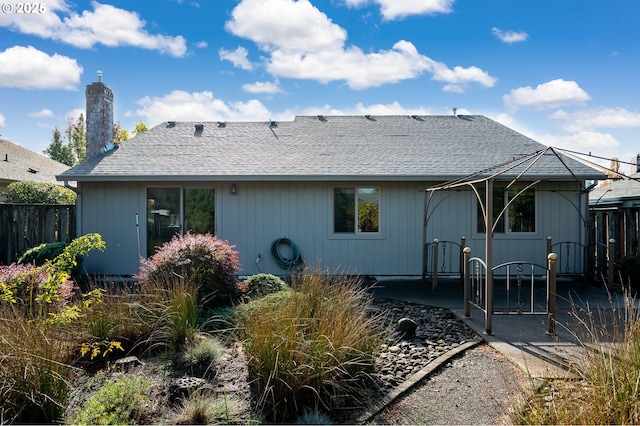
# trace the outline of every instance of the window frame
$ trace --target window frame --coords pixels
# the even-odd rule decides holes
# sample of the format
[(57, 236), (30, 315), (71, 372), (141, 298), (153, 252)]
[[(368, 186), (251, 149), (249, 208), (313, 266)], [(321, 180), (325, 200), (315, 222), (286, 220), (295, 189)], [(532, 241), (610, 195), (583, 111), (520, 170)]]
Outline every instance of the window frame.
[[(524, 191), (533, 191), (534, 210), (533, 211), (534, 216), (533, 223), (534, 231), (514, 231), (509, 229), (510, 216), (508, 206), (510, 205), (511, 199), (508, 192), (513, 191), (517, 194), (529, 185), (524, 183), (521, 185), (515, 185), (509, 189), (504, 186), (494, 186), (494, 192), (501, 191), (503, 195), (503, 204), (502, 209), (507, 208), (501, 219), (502, 225), (500, 229), (495, 229), (493, 233), (494, 237), (507, 238), (513, 239), (518, 238), (534, 237), (539, 235), (539, 223), (538, 225), (540, 207), (539, 192), (533, 185)], [(482, 216), (482, 211), (475, 193), (472, 192), (476, 210), (475, 219), (474, 233), (478, 238), (483, 236), (487, 233), (479, 228), (482, 226), (480, 220)], [(494, 222), (496, 217), (500, 212), (494, 210), (493, 215)], [(484, 188), (477, 188), (482, 196), (484, 192)]]
[(212, 190), (214, 195), (214, 214), (213, 218), (214, 236), (218, 231), (220, 205), (220, 201), (218, 197), (219, 191), (218, 186), (204, 183), (192, 183), (182, 184), (168, 183), (164, 184), (160, 183), (156, 185), (147, 185), (144, 189), (144, 203), (145, 207), (144, 224), (144, 256), (148, 258), (154, 254), (149, 254), (149, 244), (148, 246), (149, 233), (146, 226), (149, 215), (149, 189), (179, 189), (178, 206), (178, 214), (179, 230), (172, 235), (184, 235), (185, 231), (185, 190), (192, 189), (205, 189)]
[[(329, 203), (329, 226), (328, 239), (359, 240), (384, 239), (385, 235), (383, 230), (384, 219), (383, 208), (384, 202), (383, 189), (380, 185), (361, 183), (363, 184), (345, 183), (331, 186), (328, 192)], [(376, 189), (378, 192), (378, 231), (374, 232), (366, 232), (358, 231), (358, 189)], [(354, 189), (354, 202), (355, 206), (354, 217), (354, 232), (335, 232), (335, 191), (338, 189)]]

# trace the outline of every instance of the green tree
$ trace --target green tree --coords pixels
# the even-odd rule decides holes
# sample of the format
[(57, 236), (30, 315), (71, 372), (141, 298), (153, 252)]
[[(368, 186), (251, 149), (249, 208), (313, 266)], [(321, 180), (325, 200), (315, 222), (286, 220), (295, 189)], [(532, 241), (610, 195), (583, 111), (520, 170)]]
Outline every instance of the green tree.
[(81, 113), (76, 123), (71, 117), (68, 122), (68, 127), (66, 133), (68, 144), (74, 155), (75, 159), (75, 164), (79, 164), (85, 161), (86, 157), (86, 126), (83, 114)]
[(44, 151), (50, 158), (61, 163), (65, 164), (69, 166), (75, 166), (75, 161), (73, 151), (69, 145), (64, 143), (62, 139), (62, 135), (57, 127), (55, 127), (53, 133), (52, 142)]
[(142, 133), (148, 130), (150, 130), (149, 129), (148, 125), (141, 120), (135, 124), (133, 134), (134, 136)]
[(7, 202), (21, 204), (63, 204), (61, 205), (75, 204), (77, 196), (75, 192), (67, 188), (53, 184), (44, 182), (26, 181), (10, 183), (4, 193)]
[(113, 139), (114, 143), (121, 143), (127, 141), (130, 137), (129, 132), (125, 129), (122, 128), (120, 122), (118, 121), (118, 122), (113, 124)]

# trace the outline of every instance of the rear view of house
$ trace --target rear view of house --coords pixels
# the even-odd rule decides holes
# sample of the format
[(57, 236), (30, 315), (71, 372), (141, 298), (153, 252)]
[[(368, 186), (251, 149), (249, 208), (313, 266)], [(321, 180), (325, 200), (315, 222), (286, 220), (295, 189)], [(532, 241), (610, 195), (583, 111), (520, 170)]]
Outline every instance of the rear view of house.
[[(485, 235), (476, 192), (469, 186), (433, 193), (425, 210), (426, 190), (449, 181), (470, 175), (539, 151), (535, 164), (506, 171), (494, 179), (494, 208), (510, 205), (494, 232), (495, 261), (516, 256), (545, 262), (546, 236), (553, 235), (554, 239), (584, 241), (585, 235), (584, 217), (589, 206), (584, 181), (603, 178), (601, 173), (574, 160), (547, 151), (545, 146), (483, 116), (297, 116), (293, 121), (235, 122), (164, 122), (112, 149), (91, 137), (91, 114), (87, 111), (88, 143), (103, 149), (87, 148), (87, 152), (98, 152), (82, 164), (58, 176), (61, 180), (78, 181), (78, 233), (100, 232), (107, 244), (107, 250), (88, 259), (85, 265), (90, 274), (127, 275), (136, 274), (140, 256), (148, 256), (177, 233), (211, 232), (237, 246), (245, 275), (260, 272), (286, 274), (272, 254), (273, 244), (286, 257), (297, 248), (305, 261), (331, 270), (372, 275), (417, 276), (422, 273), (424, 243), (433, 239), (459, 241), (462, 235), (476, 254), (481, 254)], [(514, 190), (524, 190), (518, 203), (513, 202)], [(104, 102), (113, 102), (113, 95), (104, 97)]]

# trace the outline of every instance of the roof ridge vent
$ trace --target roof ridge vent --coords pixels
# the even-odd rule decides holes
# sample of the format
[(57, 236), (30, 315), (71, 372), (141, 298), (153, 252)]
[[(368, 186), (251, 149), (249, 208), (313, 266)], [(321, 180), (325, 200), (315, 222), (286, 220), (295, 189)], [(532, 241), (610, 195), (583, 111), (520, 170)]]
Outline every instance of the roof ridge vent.
[(225, 128), (226, 126), (226, 122), (224, 121), (219, 121), (218, 124), (218, 128)]
[(270, 129), (276, 127), (278, 127), (278, 125), (276, 121), (270, 119), (269, 122), (269, 127)]
[(365, 114), (367, 115), (364, 115), (365, 118), (370, 121), (378, 121), (369, 114)]
[(171, 128), (175, 127), (176, 123), (176, 121), (169, 121), (166, 123), (168, 123), (167, 127)]
[(326, 122), (328, 121), (326, 117), (323, 115), (318, 115), (316, 116), (318, 120), (322, 122)]

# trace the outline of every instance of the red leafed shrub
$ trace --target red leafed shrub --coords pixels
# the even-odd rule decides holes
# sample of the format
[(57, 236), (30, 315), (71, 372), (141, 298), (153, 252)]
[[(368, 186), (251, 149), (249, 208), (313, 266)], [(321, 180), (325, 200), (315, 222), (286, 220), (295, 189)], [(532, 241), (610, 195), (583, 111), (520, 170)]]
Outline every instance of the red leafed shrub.
[(237, 283), (234, 275), (241, 270), (237, 251), (233, 250), (235, 246), (210, 234), (194, 234), (188, 233), (182, 236), (177, 235), (170, 241), (164, 244), (152, 257), (142, 260), (138, 276), (143, 288), (155, 287), (160, 283), (170, 282), (176, 275), (190, 281), (198, 287), (198, 299), (202, 305), (209, 307), (226, 306), (232, 304), (237, 298), (239, 294)]
[(69, 279), (65, 279), (58, 285), (48, 291), (52, 281), (50, 272), (47, 269), (29, 264), (23, 265), (13, 263), (13, 264), (5, 266), (0, 266), (0, 304), (3, 302), (16, 303), (31, 309), (35, 308), (35, 302), (44, 303), (53, 303), (52, 308), (54, 311), (68, 303), (75, 293), (74, 290), (74, 282)]

